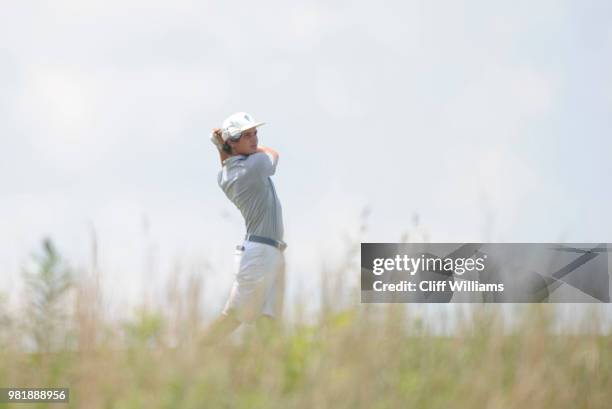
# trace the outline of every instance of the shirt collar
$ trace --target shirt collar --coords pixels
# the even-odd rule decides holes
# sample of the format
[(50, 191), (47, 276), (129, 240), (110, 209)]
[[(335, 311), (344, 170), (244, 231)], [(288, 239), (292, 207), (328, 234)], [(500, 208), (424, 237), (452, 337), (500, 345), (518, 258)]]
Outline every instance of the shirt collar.
[(226, 159), (222, 162), (223, 166), (228, 165), (238, 160), (244, 159), (247, 156), (243, 155), (233, 155)]

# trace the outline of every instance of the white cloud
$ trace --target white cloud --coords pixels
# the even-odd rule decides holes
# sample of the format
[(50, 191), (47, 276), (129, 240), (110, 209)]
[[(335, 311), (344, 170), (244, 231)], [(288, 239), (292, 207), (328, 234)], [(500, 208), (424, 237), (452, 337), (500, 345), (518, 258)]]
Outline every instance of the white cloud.
[(326, 114), (335, 119), (348, 119), (360, 117), (364, 116), (364, 102), (360, 96), (353, 92), (346, 74), (336, 69), (322, 69), (318, 70), (317, 77), (315, 84), (315, 90), (319, 103)]
[(34, 154), (54, 167), (72, 171), (95, 167), (115, 150), (165, 149), (168, 145), (177, 143), (184, 134), (183, 129), (227, 101), (233, 89), (226, 73), (216, 67), (178, 69), (173, 67), (153, 68), (146, 71), (125, 71), (108, 74), (98, 71), (86, 73), (63, 66), (34, 66), (26, 72), (26, 87), (20, 90), (19, 98), (16, 102), (16, 119), (22, 132), (26, 134)]
[(465, 137), (475, 140), (489, 140), (504, 139), (519, 134), (522, 127), (535, 117), (550, 113), (555, 105), (555, 93), (559, 86), (557, 77), (554, 73), (540, 72), (532, 67), (520, 65), (516, 66), (491, 64), (482, 67), (481, 75), (473, 78), (457, 96), (450, 100), (447, 106), (447, 114), (451, 122), (449, 128)]
[(97, 122), (99, 85), (94, 78), (79, 72), (75, 72), (59, 66), (40, 66), (26, 74), (26, 86), (22, 90), (16, 102), (17, 120), (22, 132), (26, 134), (35, 156), (61, 168), (75, 169), (94, 165), (112, 145), (113, 137), (101, 138), (96, 128)]

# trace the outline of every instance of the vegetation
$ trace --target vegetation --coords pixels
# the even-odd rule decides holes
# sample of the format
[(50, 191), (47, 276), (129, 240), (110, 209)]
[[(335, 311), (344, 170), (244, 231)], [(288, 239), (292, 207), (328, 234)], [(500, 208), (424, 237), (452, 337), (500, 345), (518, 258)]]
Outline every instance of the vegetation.
[[(565, 333), (553, 327), (553, 310), (546, 305), (533, 305), (517, 310), (518, 323), (510, 329), (496, 305), (479, 306), (453, 318), (459, 323), (452, 335), (440, 336), (409, 312), (411, 307), (399, 304), (377, 305), (347, 304), (340, 309), (326, 308), (314, 324), (299, 320), (286, 323), (272, 333), (262, 334), (251, 328), (215, 346), (203, 348), (198, 342), (203, 322), (193, 310), (198, 291), (174, 297), (183, 307), (168, 309), (153, 305), (139, 308), (129, 322), (114, 322), (102, 317), (91, 281), (80, 279), (64, 264), (50, 241), (46, 241), (34, 267), (27, 272), (27, 296), (23, 315), (10, 313), (0, 297), (0, 386), (71, 388), (69, 404), (26, 404), (30, 407), (107, 408), (121, 409), (160, 408), (378, 408), (609, 408), (612, 397), (612, 337), (597, 329), (598, 316), (589, 317), (588, 324), (578, 333)], [(0, 404), (5, 407), (23, 408), (24, 404)]]

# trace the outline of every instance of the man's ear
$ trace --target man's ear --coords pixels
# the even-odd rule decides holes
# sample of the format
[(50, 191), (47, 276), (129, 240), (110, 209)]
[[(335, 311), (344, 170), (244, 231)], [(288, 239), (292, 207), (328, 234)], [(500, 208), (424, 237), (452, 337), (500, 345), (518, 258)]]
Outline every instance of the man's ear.
[(233, 152), (232, 146), (229, 144), (229, 140), (223, 144), (223, 151), (228, 154), (231, 155)]

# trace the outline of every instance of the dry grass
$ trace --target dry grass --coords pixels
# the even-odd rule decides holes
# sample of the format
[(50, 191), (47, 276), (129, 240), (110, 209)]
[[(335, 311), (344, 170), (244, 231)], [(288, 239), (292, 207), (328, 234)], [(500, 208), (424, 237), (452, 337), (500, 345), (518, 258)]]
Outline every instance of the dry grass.
[[(186, 408), (457, 408), (609, 408), (612, 401), (612, 337), (595, 330), (572, 335), (553, 330), (550, 305), (534, 305), (521, 310), (518, 324), (509, 332), (498, 309), (490, 305), (453, 318), (459, 322), (453, 336), (441, 336), (433, 333), (401, 305), (345, 305), (340, 311), (326, 308), (315, 325), (297, 321), (283, 327), (276, 333), (263, 336), (251, 328), (232, 340), (213, 347), (203, 348), (197, 345), (203, 324), (196, 307), (200, 295), (195, 281), (186, 294), (171, 292), (175, 305), (170, 309), (153, 306), (141, 308), (129, 322), (112, 322), (105, 319), (98, 305), (95, 284), (79, 281), (63, 297), (72, 300), (72, 313), (53, 329), (53, 340), (40, 341), (39, 332), (32, 333), (28, 316), (13, 316), (0, 310), (0, 385), (24, 387), (48, 386), (69, 387), (71, 392), (70, 408)], [(39, 311), (32, 317), (39, 320), (56, 313), (57, 293), (45, 312)], [(48, 352), (27, 352), (27, 339), (38, 339)], [(23, 408), (23, 403), (5, 407)], [(62, 272), (58, 265), (49, 268)]]

